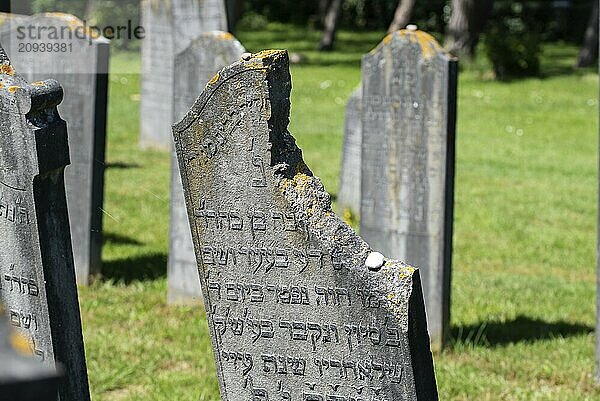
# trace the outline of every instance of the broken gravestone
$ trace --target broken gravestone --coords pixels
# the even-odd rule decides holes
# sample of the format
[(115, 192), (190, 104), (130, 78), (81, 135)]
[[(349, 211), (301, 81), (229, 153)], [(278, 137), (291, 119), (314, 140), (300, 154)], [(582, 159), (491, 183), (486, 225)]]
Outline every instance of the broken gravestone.
[[(220, 31), (212, 31), (202, 35), (191, 43), (189, 47), (177, 55), (175, 60), (175, 80), (174, 115), (177, 121), (183, 118), (209, 80), (221, 69), (238, 60), (245, 51), (243, 47), (231, 34)], [(183, 193), (181, 178), (174, 150), (172, 154), (171, 175), (170, 220), (168, 269), (168, 302), (172, 304), (179, 304), (202, 303), (202, 298), (197, 266)]]
[(55, 368), (45, 365), (33, 358), (27, 340), (19, 334), (12, 330), (5, 315), (4, 307), (0, 303), (0, 399), (10, 401), (56, 401), (58, 393), (58, 376)]
[(453, 213), (454, 155), (456, 108), (457, 61), (444, 51), (430, 35), (421, 31), (402, 30), (388, 35), (378, 47), (362, 58), (362, 152), (360, 234), (374, 249), (418, 267), (421, 271), (429, 329), (433, 350), (440, 350), (449, 329)]
[[(101, 258), (106, 130), (109, 52), (109, 43), (105, 38), (92, 38), (93, 32), (86, 30), (82, 21), (72, 15), (59, 13), (47, 13), (29, 17), (17, 16), (2, 16), (8, 21), (0, 29), (0, 42), (8, 45), (6, 50), (15, 68), (29, 83), (46, 78), (53, 78), (60, 82), (65, 93), (64, 101), (59, 105), (59, 112), (68, 124), (71, 164), (65, 171), (65, 180), (70, 223), (77, 282), (87, 286), (90, 277), (101, 273)], [(52, 45), (47, 51), (33, 51), (43, 44)], [(31, 36), (21, 32), (34, 32)]]
[(438, 400), (418, 270), (399, 262), (387, 259), (375, 252), (332, 212), (330, 198), (318, 178), (314, 177), (303, 161), (301, 153), (288, 130), (291, 82), (287, 51), (265, 51), (242, 59), (215, 75), (182, 121), (173, 127), (174, 137), (197, 259), (223, 401), (262, 400)]
[(344, 139), (341, 170), (340, 182), (337, 201), (338, 202), (339, 210), (352, 219), (360, 213), (361, 158), (362, 132), (361, 95), (362, 91), (361, 87), (356, 89), (348, 100), (346, 107), (344, 130)]
[(140, 117), (140, 145), (145, 148), (171, 149), (172, 143), (171, 134), (171, 124), (175, 122), (171, 110), (173, 103), (175, 56), (188, 47), (191, 42), (204, 32), (218, 30), (224, 32), (227, 28), (226, 14), (223, 0), (205, 0), (201, 1), (179, 0), (143, 0), (141, 5), (142, 15), (142, 24), (147, 35), (142, 42), (142, 71)]
[(64, 167), (69, 164), (69, 155), (66, 122), (59, 117), (57, 107), (63, 99), (62, 87), (54, 80), (40, 81), (29, 84), (15, 72), (4, 50), (0, 48), (0, 285), (0, 297), (5, 304), (11, 325), (28, 340), (32, 353), (47, 366), (53, 367), (58, 360), (64, 368), (65, 375), (59, 386), (60, 401), (89, 401), (89, 393), (73, 260), (64, 182)]

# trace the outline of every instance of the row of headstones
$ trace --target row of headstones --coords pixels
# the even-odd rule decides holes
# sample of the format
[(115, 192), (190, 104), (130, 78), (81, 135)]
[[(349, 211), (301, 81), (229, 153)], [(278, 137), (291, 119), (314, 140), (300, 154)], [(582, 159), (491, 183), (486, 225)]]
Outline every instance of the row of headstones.
[[(443, 52), (432, 38), (420, 31), (401, 31), (385, 39), (378, 50), (363, 59), (363, 83), (350, 99), (347, 110), (344, 157), (338, 202), (341, 208), (360, 216), (361, 234), (372, 247), (423, 269), (429, 326), (434, 349), (440, 349), (449, 328), (453, 195), (454, 129), (456, 97), (456, 63)], [(71, 224), (77, 281), (86, 285), (90, 276), (101, 272), (101, 258), (108, 59), (108, 42), (97, 38), (90, 47), (87, 40), (74, 37), (74, 51), (66, 56), (61, 53), (15, 52), (14, 63), (29, 81), (40, 80), (44, 66), (52, 65), (54, 71), (66, 71), (53, 77), (63, 84), (67, 96), (59, 108), (71, 131), (70, 147), (73, 164), (66, 172), (67, 195)], [(144, 2), (143, 13), (147, 34), (142, 50), (141, 145), (170, 148), (169, 126), (181, 118), (194, 101), (195, 96), (218, 70), (238, 59), (245, 52), (241, 44), (230, 35), (221, 31), (226, 25), (224, 5), (220, 2)], [(168, 276), (168, 299), (170, 303), (201, 302), (200, 282), (196, 279), (196, 263), (177, 165), (173, 153), (171, 188)], [(9, 21), (0, 27), (0, 42), (11, 42), (19, 25), (69, 27), (82, 24), (72, 16), (53, 14), (29, 17), (4, 14), (2, 18)], [(218, 210), (198, 210), (207, 215), (207, 224), (231, 223), (231, 216), (220, 216)], [(268, 260), (259, 250), (258, 258)], [(203, 34), (202, 28), (215, 31)]]
[[(72, 30), (85, 25), (73, 15), (55, 13), (30, 16), (0, 13), (0, 43), (4, 43), (15, 66), (29, 82), (33, 82), (48, 76), (47, 71), (51, 70), (51, 76), (61, 82), (67, 96), (59, 108), (62, 117), (67, 121), (71, 132), (69, 143), (72, 165), (66, 171), (67, 198), (71, 223), (77, 282), (82, 285), (87, 285), (91, 277), (101, 273), (101, 260), (105, 156), (109, 53), (109, 43), (106, 39), (75, 36), (65, 38), (60, 42), (69, 44), (69, 52), (44, 52), (20, 51), (19, 31), (30, 27), (44, 35), (50, 35), (52, 31), (37, 29), (52, 27), (61, 32), (63, 28)], [(161, 2), (145, 1), (142, 6), (148, 36), (142, 43), (143, 65), (141, 127), (142, 146), (171, 147), (170, 127), (192, 104), (198, 92), (216, 71), (238, 59), (245, 50), (232, 35), (222, 31), (226, 26), (225, 11), (221, 1), (192, 2), (187, 1)], [(189, 302), (199, 296), (199, 281), (189, 280), (190, 272), (182, 281), (178, 278), (184, 270), (196, 265), (181, 190), (177, 167), (173, 162), (172, 195), (169, 268), (172, 285), (169, 297), (173, 302)], [(41, 43), (52, 43), (43, 36), (35, 40)], [(6, 214), (17, 213), (11, 209)]]
[[(421, 288), (418, 270), (374, 251), (332, 212), (330, 197), (302, 160), (302, 154), (288, 130), (291, 82), (286, 51), (268, 51), (248, 56), (215, 74), (183, 120), (173, 127), (174, 141), (202, 290), (204, 295), (223, 400), (297, 399), (321, 401), (334, 398), (347, 400), (438, 399)], [(3, 50), (0, 54), (1, 178), (1, 200), (17, 208), (24, 219), (0, 220), (2, 277), (0, 292), (8, 310), (9, 321), (27, 340), (27, 348), (49, 367), (59, 360), (65, 371), (58, 388), (61, 400), (89, 400), (89, 395), (63, 176), (65, 166), (69, 164), (67, 126), (56, 111), (64, 96), (57, 81), (37, 81), (30, 85), (15, 72)], [(210, 224), (224, 213), (229, 224)]]
[[(437, 393), (418, 269), (376, 253), (331, 211), (331, 201), (319, 179), (313, 176), (287, 128), (289, 120), (291, 81), (287, 51), (268, 51), (246, 56), (216, 74), (179, 123), (173, 126), (173, 135), (202, 287), (223, 400), (393, 400), (437, 400)], [(15, 333), (8, 330), (3, 315), (0, 319), (0, 357), (15, 363), (10, 370), (0, 363), (0, 395), (16, 401), (56, 399), (56, 384), (60, 401), (90, 400), (81, 329), (63, 173), (69, 163), (67, 127), (56, 109), (64, 98), (61, 86), (53, 80), (28, 83), (15, 70), (0, 47), (0, 161), (3, 168), (0, 178), (1, 200), (17, 207), (26, 219), (0, 220), (1, 297)], [(196, 211), (211, 209), (237, 213), (240, 220), (236, 226), (206, 225), (207, 216)], [(269, 247), (275, 263), (253, 266), (249, 251)], [(221, 247), (234, 254), (225, 267), (204, 251)], [(15, 354), (15, 348), (37, 357), (48, 369), (40, 368)], [(58, 382), (51, 370), (60, 362), (62, 377)], [(251, 208), (257, 213), (249, 218), (239, 212)], [(40, 383), (46, 386), (46, 395), (35, 394)], [(272, 224), (289, 218), (296, 224)], [(254, 218), (268, 213), (269, 219)], [(245, 249), (248, 260), (241, 260)]]

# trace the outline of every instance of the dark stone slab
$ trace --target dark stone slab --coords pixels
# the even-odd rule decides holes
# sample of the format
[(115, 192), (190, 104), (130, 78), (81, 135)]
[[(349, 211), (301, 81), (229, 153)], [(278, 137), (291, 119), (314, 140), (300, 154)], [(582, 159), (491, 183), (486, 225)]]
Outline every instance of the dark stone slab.
[(377, 48), (362, 58), (362, 77), (363, 93), (362, 102), (363, 122), (360, 233), (373, 248), (421, 268), (429, 328), (434, 350), (441, 348), (449, 328), (453, 206), (454, 161), (457, 62), (440, 48), (435, 40), (425, 32), (402, 30), (387, 36)]
[(66, 124), (59, 116), (57, 108), (63, 97), (63, 90), (55, 80), (49, 80), (29, 84), (15, 73), (4, 51), (0, 50), (0, 281), (0, 297), (5, 304), (10, 321), (19, 333), (26, 337), (34, 354), (48, 366), (53, 366), (57, 360), (65, 367), (65, 377), (59, 384), (60, 401), (89, 401), (89, 393), (73, 260), (64, 182), (64, 167), (69, 164), (69, 154)]
[[(213, 76), (224, 67), (238, 60), (245, 51), (242, 45), (231, 34), (220, 31), (212, 31), (202, 35), (192, 42), (189, 47), (176, 56), (175, 67), (175, 81), (174, 114), (177, 120), (183, 118), (196, 99), (198, 95)], [(171, 180), (169, 250), (168, 267), (168, 302), (172, 304), (180, 304), (201, 303), (202, 299), (196, 261), (183, 193), (181, 179), (175, 152), (172, 152)]]
[(319, 179), (314, 177), (303, 161), (301, 153), (288, 131), (291, 84), (287, 51), (264, 51), (227, 67), (212, 79), (186, 116), (173, 130), (212, 341), (223, 400), (438, 400), (418, 270), (370, 251), (369, 246), (332, 212), (330, 199)]
[[(105, 154), (109, 53), (109, 42), (102, 38), (96, 39), (80, 35), (55, 40), (50, 37), (53, 33), (48, 29), (40, 31), (42, 36), (34, 40), (27, 38), (19, 40), (18, 29), (32, 27), (37, 33), (39, 28), (54, 28), (66, 32), (72, 32), (79, 27), (83, 27), (83, 22), (70, 14), (52, 13), (27, 17), (11, 15), (8, 23), (0, 27), (0, 42), (9, 44), (7, 51), (15, 67), (30, 83), (46, 78), (53, 78), (60, 82), (65, 92), (64, 100), (59, 106), (59, 112), (68, 124), (71, 164), (65, 171), (65, 178), (77, 281), (81, 285), (88, 285), (89, 278), (101, 272), (101, 261)], [(42, 43), (64, 44), (64, 51), (49, 51), (43, 52), (19, 51), (21, 45)]]
[(142, 24), (146, 31), (146, 37), (142, 42), (142, 63), (140, 141), (142, 147), (146, 148), (171, 149), (172, 144), (171, 133), (171, 125), (177, 120), (171, 115), (174, 95), (174, 60), (176, 55), (188, 47), (191, 42), (204, 32), (216, 30), (225, 31), (227, 27), (225, 10), (223, 0), (192, 1), (188, 0), (142, 0)]
[(56, 401), (58, 396), (58, 381), (59, 377), (55, 368), (45, 365), (34, 359), (26, 339), (11, 329), (2, 304), (0, 306), (0, 399), (10, 401)]
[(353, 216), (358, 217), (360, 212), (361, 160), (362, 128), (361, 100), (362, 89), (360, 87), (356, 89), (348, 100), (346, 108), (344, 130), (344, 140), (340, 181), (337, 201), (340, 210)]

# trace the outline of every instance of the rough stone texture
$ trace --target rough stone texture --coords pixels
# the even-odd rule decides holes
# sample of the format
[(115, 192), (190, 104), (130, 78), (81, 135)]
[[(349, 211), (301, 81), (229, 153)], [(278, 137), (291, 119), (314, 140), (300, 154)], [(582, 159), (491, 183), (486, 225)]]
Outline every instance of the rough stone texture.
[(291, 85), (287, 53), (283, 51), (265, 51), (229, 66), (213, 78), (184, 119), (174, 127), (174, 137), (197, 259), (223, 401), (262, 400), (438, 400), (418, 270), (399, 262), (388, 260), (379, 271), (370, 271), (364, 264), (371, 251), (368, 245), (332, 212), (330, 198), (321, 183), (304, 164), (301, 153), (288, 131)]
[[(81, 285), (88, 285), (89, 277), (101, 273), (101, 260), (105, 155), (109, 51), (109, 43), (104, 39), (92, 40), (88, 38), (82, 39), (76, 37), (58, 41), (48, 38), (49, 31), (42, 31), (42, 38), (34, 40), (18, 40), (18, 27), (50, 27), (74, 29), (84, 23), (70, 14), (51, 13), (22, 18), (11, 16), (14, 20), (0, 28), (0, 43), (11, 43), (7, 52), (15, 67), (30, 83), (46, 78), (53, 78), (60, 82), (65, 92), (65, 98), (58, 110), (67, 123), (69, 131), (69, 145), (72, 164), (65, 171), (65, 178), (77, 281)], [(63, 43), (71, 45), (71, 51), (47, 52), (19, 52), (19, 43)]]
[(142, 0), (142, 24), (146, 31), (146, 37), (142, 42), (142, 71), (140, 120), (141, 146), (147, 148), (171, 149), (172, 143), (171, 134), (171, 126), (176, 119), (171, 115), (174, 92), (174, 57), (189, 46), (190, 42), (204, 32), (216, 30), (223, 31), (227, 29), (226, 15), (223, 0)]
[(0, 399), (10, 401), (56, 401), (58, 393), (58, 376), (55, 368), (45, 365), (35, 360), (29, 351), (28, 341), (10, 328), (4, 308), (0, 303)]
[(421, 269), (429, 327), (433, 349), (440, 349), (449, 329), (453, 204), (454, 158), (457, 62), (443, 51), (434, 39), (424, 32), (402, 30), (387, 36), (382, 43), (362, 60), (362, 76), (363, 94), (362, 101), (363, 123), (360, 233), (372, 247), (388, 255), (405, 261)]
[[(191, 43), (189, 47), (176, 56), (175, 69), (175, 106), (174, 114), (177, 120), (182, 119), (193, 104), (199, 94), (216, 72), (239, 59), (245, 51), (243, 47), (231, 34), (220, 31), (213, 31), (202, 35)], [(202, 303), (200, 283), (198, 277), (197, 266), (183, 193), (181, 178), (174, 150), (172, 156), (171, 178), (169, 251), (168, 266), (168, 302), (174, 304)]]
[(351, 216), (358, 216), (360, 212), (361, 160), (362, 127), (361, 112), (361, 101), (362, 90), (360, 86), (353, 93), (347, 102), (344, 129), (344, 140), (341, 171), (340, 183), (337, 202), (340, 210), (351, 213)]
[(29, 341), (32, 352), (49, 367), (59, 360), (65, 369), (65, 378), (60, 382), (59, 391), (61, 401), (89, 401), (89, 393), (73, 260), (64, 182), (64, 167), (69, 164), (69, 155), (66, 124), (59, 116), (57, 108), (63, 97), (63, 91), (58, 82), (51, 80), (29, 84), (15, 73), (4, 51), (0, 51), (0, 297), (6, 306), (11, 324)]

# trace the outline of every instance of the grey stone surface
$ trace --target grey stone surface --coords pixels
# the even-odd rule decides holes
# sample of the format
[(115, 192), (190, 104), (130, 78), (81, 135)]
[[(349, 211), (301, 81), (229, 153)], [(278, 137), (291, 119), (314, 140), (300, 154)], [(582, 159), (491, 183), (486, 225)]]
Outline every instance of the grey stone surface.
[(174, 92), (174, 60), (176, 55), (188, 47), (190, 43), (202, 33), (215, 30), (225, 31), (227, 27), (225, 8), (222, 0), (204, 0), (200, 1), (184, 0), (142, 0), (142, 24), (146, 31), (146, 37), (142, 42), (142, 70), (140, 119), (140, 142), (142, 147), (168, 150), (172, 147), (171, 126), (176, 120), (171, 116)]
[(370, 247), (332, 212), (330, 199), (319, 179), (314, 177), (303, 161), (301, 153), (288, 130), (291, 82), (287, 52), (265, 51), (225, 68), (204, 90), (184, 119), (173, 128), (177, 153), (196, 253), (223, 401), (262, 400), (438, 400), (418, 271), (400, 262), (388, 260), (380, 267), (366, 268), (365, 263), (371, 251)]
[[(52, 28), (72, 30), (83, 25), (82, 21), (69, 14), (52, 13), (37, 15), (31, 17), (11, 16), (13, 24), (4, 24), (0, 29), (0, 42), (12, 44), (7, 51), (15, 67), (30, 83), (46, 78), (53, 78), (60, 82), (65, 94), (64, 101), (59, 106), (59, 111), (67, 123), (69, 131), (69, 142), (71, 165), (65, 169), (65, 178), (77, 281), (80, 285), (87, 285), (90, 277), (101, 273), (101, 260), (105, 155), (109, 51), (109, 42), (103, 39), (93, 40), (84, 36), (57, 41), (48, 37), (50, 30), (42, 31), (42, 36), (34, 41), (18, 40), (18, 27)], [(69, 51), (53, 51), (47, 52), (19, 51), (20, 43), (62, 43), (70, 45)]]
[(69, 163), (69, 155), (66, 122), (59, 117), (57, 107), (63, 99), (63, 92), (58, 82), (51, 80), (29, 84), (15, 72), (2, 49), (0, 55), (0, 297), (6, 306), (11, 324), (27, 339), (34, 354), (48, 366), (53, 366), (57, 360), (65, 367), (65, 377), (58, 386), (61, 401), (89, 401), (89, 393), (73, 260), (64, 182), (64, 169)]
[(58, 374), (55, 368), (43, 364), (35, 359), (31, 353), (26, 339), (11, 329), (2, 304), (0, 306), (0, 399), (10, 401), (56, 401), (58, 394)]
[(441, 348), (449, 327), (452, 238), (456, 88), (457, 62), (442, 50), (432, 37), (421, 31), (402, 30), (387, 36), (377, 48), (362, 58), (362, 103), (363, 121), (360, 234), (373, 248), (418, 267), (422, 274), (429, 329), (434, 350)]
[[(214, 31), (203, 34), (191, 43), (189, 47), (177, 55), (175, 60), (175, 81), (174, 114), (177, 121), (183, 118), (209, 80), (221, 69), (239, 59), (245, 51), (243, 47), (231, 34), (220, 31)], [(169, 249), (168, 266), (168, 302), (172, 304), (202, 303), (200, 284), (198, 277), (197, 266), (183, 193), (181, 180), (175, 152), (172, 155), (171, 180)]]
[(362, 139), (361, 100), (362, 89), (360, 87), (356, 89), (348, 100), (346, 107), (344, 130), (344, 140), (340, 181), (337, 201), (340, 210), (346, 213), (350, 212), (352, 216), (359, 216), (360, 211), (361, 163), (361, 149)]

